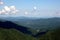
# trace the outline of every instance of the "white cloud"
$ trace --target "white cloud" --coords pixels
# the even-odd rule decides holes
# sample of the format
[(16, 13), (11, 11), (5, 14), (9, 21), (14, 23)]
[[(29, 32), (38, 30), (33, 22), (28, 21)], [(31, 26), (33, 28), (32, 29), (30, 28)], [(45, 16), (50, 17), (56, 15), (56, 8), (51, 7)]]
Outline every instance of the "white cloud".
[(20, 11), (19, 10), (16, 10), (12, 11), (12, 13), (16, 13)]
[(5, 3), (1, 2), (0, 2), (1, 5)]
[(16, 13), (20, 11), (18, 10), (17, 10), (15, 6), (10, 6), (11, 13), (16, 14), (18, 14)]
[(2, 12), (3, 11), (0, 11), (0, 15)]
[(38, 7), (34, 6), (33, 9), (36, 10), (37, 8)]
[(12, 10), (16, 10), (16, 7), (14, 6), (10, 6), (11, 11)]
[(6, 12), (3, 8), (0, 12), (0, 14), (5, 14)]
[(28, 13), (29, 12), (25, 11), (25, 15), (28, 15)]
[(10, 12), (10, 8), (7, 6), (4, 7), (5, 11)]
[(15, 14), (13, 13), (17, 14), (15, 13), (19, 12), (19, 10), (17, 10), (15, 6), (11, 6), (7, 7), (9, 6), (4, 6), (4, 7), (1, 11), (0, 9), (0, 14), (11, 14), (9, 13)]
[(6, 12), (3, 8), (1, 12), (3, 13), (7, 13)]

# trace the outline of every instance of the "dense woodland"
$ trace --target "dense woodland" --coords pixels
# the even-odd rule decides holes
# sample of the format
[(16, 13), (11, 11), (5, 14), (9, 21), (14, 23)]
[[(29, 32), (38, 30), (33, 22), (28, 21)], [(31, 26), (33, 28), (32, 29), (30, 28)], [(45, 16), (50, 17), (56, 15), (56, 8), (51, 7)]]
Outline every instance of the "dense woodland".
[[(21, 20), (21, 19), (19, 19), (15, 21), (4, 21), (4, 20), (0, 20), (0, 40), (60, 40), (60, 18), (38, 19), (36, 20), (34, 19), (34, 20), (33, 19), (31, 20), (30, 19), (28, 20), (26, 19), (26, 20)], [(27, 24), (23, 24), (23, 21), (26, 23), (27, 22), (31, 23), (28, 25)], [(33, 29), (37, 27), (38, 27), (37, 29)], [(37, 29), (40, 30), (37, 32)], [(19, 22), (18, 20), (20, 20)], [(20, 23), (21, 21), (22, 23)], [(23, 26), (21, 26), (23, 24)], [(31, 26), (30, 28), (29, 26)], [(28, 26), (28, 27), (25, 27)], [(12, 20), (12, 19), (11, 19)], [(32, 22), (33, 21), (33, 22)], [(32, 23), (32, 24), (31, 24)], [(31, 27), (32, 27), (32, 28)], [(39, 29), (38, 28), (39, 28)]]
[(48, 31), (47, 33), (43, 35), (38, 37), (34, 37), (30, 35), (26, 34), (23, 33), (15, 29), (8, 29), (0, 28), (0, 40), (60, 40), (60, 29), (56, 29)]

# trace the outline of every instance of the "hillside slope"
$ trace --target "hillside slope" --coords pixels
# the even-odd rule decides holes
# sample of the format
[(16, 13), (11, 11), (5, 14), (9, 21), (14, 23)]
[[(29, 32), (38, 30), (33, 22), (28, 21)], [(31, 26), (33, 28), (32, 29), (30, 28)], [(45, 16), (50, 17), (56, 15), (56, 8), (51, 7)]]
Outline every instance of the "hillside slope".
[(8, 29), (0, 28), (0, 40), (35, 40), (37, 39), (31, 36), (32, 35), (25, 34), (17, 30), (13, 29)]

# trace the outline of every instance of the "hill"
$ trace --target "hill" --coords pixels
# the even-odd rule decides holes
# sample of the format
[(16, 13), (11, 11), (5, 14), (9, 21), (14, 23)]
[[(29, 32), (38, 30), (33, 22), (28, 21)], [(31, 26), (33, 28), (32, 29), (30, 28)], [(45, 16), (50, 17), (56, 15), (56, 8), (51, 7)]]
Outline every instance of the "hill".
[(13, 29), (10, 29), (0, 28), (0, 40), (35, 40), (37, 39), (31, 36), (32, 35), (25, 34), (17, 30), (12, 28)]
[(32, 28), (38, 30), (45, 31), (43, 30), (47, 30), (50, 29), (48, 30), (56, 28), (57, 25), (59, 28), (60, 24), (60, 18), (41, 18), (39, 19), (17, 19), (19, 20), (16, 19), (15, 21), (11, 21), (19, 25), (22, 25), (26, 27)]
[(39, 36), (39, 40), (60, 40), (60, 28), (56, 28), (56, 29), (48, 31), (46, 34), (40, 37)]
[(41, 36), (40, 34), (37, 39), (37, 37), (30, 36), (32, 35), (25, 34), (15, 29), (12, 29), (0, 28), (0, 40), (60, 40), (60, 28), (54, 29), (55, 30), (50, 30), (45, 34)]
[[(36, 30), (34, 33), (36, 33), (36, 31), (39, 30), (40, 32), (44, 31), (42, 32), (49, 30), (55, 29), (56, 28), (60, 28), (60, 18), (56, 17), (52, 18), (32, 18), (20, 17), (7, 17), (3, 18), (0, 18), (1, 20), (0, 21), (4, 21), (2, 22), (6, 21), (10, 21), (20, 26), (22, 25), (23, 26), (27, 28), (32, 28), (30, 29), (28, 30), (30, 30), (33, 32), (34, 29), (35, 30)], [(32, 31), (31, 29), (33, 29)]]
[[(36, 30), (34, 30), (33, 28), (27, 27), (23, 25), (21, 26), (20, 24), (17, 24), (19, 22), (20, 23), (20, 21), (18, 21), (18, 22), (17, 21), (6, 21), (6, 20), (4, 21), (4, 20), (2, 21), (2, 20), (0, 20), (0, 40), (60, 40), (60, 25), (59, 24), (60, 24), (60, 18), (48, 18), (48, 19), (34, 19), (34, 20), (32, 19), (32, 23), (35, 23), (38, 24), (38, 25), (36, 25), (34, 24), (35, 26), (31, 26), (35, 28), (35, 26), (37, 27), (37, 26), (39, 26), (39, 28), (40, 30), (36, 33)], [(39, 25), (44, 25), (45, 24), (45, 26), (42, 26), (40, 27)], [(22, 23), (24, 20), (21, 20)], [(29, 23), (31, 20), (30, 21), (28, 20)], [(44, 28), (41, 28), (41, 27), (44, 27)], [(47, 29), (47, 27), (49, 28)], [(17, 22), (17, 23), (14, 22)], [(49, 25), (48, 24), (49, 23)], [(49, 26), (49, 25), (51, 25)], [(42, 31), (42, 30), (44, 30)], [(26, 20), (25, 20), (26, 21)], [(38, 21), (37, 21), (38, 20)], [(48, 25), (48, 26), (47, 25)], [(50, 28), (51, 27), (51, 28)], [(36, 34), (35, 34), (36, 33)]]

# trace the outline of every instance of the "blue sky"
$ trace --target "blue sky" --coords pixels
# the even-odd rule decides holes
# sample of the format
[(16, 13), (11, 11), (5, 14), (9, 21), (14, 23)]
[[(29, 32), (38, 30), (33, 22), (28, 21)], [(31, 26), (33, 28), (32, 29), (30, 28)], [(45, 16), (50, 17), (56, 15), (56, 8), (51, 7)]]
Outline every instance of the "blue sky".
[[(5, 6), (12, 6), (13, 5), (20, 11), (22, 12), (19, 12), (19, 16), (34, 17), (47, 17), (60, 16), (60, 15), (56, 15), (56, 12), (60, 13), (59, 10), (60, 12), (60, 0), (3, 0), (4, 4), (3, 4), (2, 8)], [(23, 13), (26, 11), (27, 11), (27, 15)], [(36, 9), (33, 8), (36, 7)], [(0, 9), (1, 9), (1, 8), (0, 7)], [(35, 10), (35, 11), (34, 12), (34, 10)], [(33, 11), (33, 12), (32, 13), (32, 11)]]
[(32, 9), (33, 6), (38, 6), (36, 7), (41, 8), (44, 9), (42, 8), (46, 9), (44, 8), (50, 9), (54, 9), (58, 8), (59, 10), (60, 4), (60, 0), (4, 0), (5, 4), (11, 6), (9, 5), (14, 5), (18, 8), (25, 9)]

